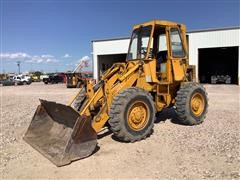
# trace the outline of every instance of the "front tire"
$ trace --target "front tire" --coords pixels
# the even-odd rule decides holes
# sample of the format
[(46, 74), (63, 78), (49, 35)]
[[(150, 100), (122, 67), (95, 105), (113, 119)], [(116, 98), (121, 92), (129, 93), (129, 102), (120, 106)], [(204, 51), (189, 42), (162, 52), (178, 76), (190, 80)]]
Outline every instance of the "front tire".
[(177, 117), (180, 122), (181, 123), (187, 125), (196, 125), (202, 123), (205, 119), (208, 108), (208, 101), (207, 94), (205, 89), (201, 84), (197, 83), (186, 83), (182, 84), (180, 89), (177, 93), (176, 101), (175, 105), (176, 109)]
[(133, 87), (126, 89), (121, 92), (116, 96), (114, 98), (111, 106), (109, 115), (110, 115), (109, 123), (114, 134), (119, 140), (126, 142), (133, 142), (138, 141), (145, 138), (151, 134), (153, 128), (155, 117), (156, 110), (151, 96), (148, 92), (136, 87)]

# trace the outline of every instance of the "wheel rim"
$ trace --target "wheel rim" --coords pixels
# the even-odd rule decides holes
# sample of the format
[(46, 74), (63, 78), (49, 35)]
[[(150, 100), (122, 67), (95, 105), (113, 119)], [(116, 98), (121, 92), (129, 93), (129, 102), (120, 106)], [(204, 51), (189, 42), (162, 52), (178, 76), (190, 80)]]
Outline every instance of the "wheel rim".
[(147, 105), (144, 102), (138, 101), (134, 103), (130, 106), (130, 107), (128, 111), (127, 118), (127, 120), (129, 127), (135, 131), (139, 131), (143, 129), (146, 125), (149, 119), (149, 109)]
[(202, 112), (203, 113), (205, 106), (205, 101), (203, 95), (199, 93), (195, 93), (195, 95), (194, 93), (191, 99), (191, 110), (194, 115), (198, 117), (201, 116)]

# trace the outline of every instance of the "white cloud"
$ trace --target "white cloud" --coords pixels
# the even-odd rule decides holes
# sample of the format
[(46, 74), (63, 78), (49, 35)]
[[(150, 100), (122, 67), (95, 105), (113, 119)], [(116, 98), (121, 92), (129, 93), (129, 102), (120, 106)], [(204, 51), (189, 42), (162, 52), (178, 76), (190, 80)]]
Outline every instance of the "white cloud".
[(50, 59), (50, 58), (46, 60), (46, 62), (50, 63), (54, 63), (59, 61), (55, 59)]
[(70, 58), (71, 56), (70, 55), (66, 53), (63, 57), (64, 58)]
[(41, 55), (42, 58), (54, 58), (54, 56), (47, 54), (45, 55)]
[(5, 59), (16, 60), (14, 59), (22, 60), (32, 57), (26, 53), (23, 53), (19, 52), (17, 53), (1, 53), (0, 56), (1, 59)]
[(28, 63), (54, 63), (59, 61), (54, 57), (55, 56), (49, 54), (37, 55), (30, 55), (26, 53), (18, 52), (20, 53), (2, 53), (1, 52), (0, 57), (2, 60), (11, 61), (22, 61)]

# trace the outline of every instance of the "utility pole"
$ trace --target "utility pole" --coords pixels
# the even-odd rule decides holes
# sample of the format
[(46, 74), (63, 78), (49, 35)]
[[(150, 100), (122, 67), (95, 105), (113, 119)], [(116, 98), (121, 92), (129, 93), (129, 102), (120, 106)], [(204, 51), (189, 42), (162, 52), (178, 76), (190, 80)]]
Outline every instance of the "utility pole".
[(18, 70), (18, 74), (20, 74), (20, 67), (21, 61), (17, 61)]

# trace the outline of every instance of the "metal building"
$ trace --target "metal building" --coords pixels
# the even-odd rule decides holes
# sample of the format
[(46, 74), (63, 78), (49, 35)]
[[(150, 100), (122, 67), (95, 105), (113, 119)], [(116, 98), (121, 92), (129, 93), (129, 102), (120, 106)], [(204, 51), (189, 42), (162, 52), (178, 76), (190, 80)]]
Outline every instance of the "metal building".
[[(192, 31), (188, 32), (189, 57), (189, 61), (191, 65), (196, 65), (196, 73), (198, 81), (202, 83), (211, 83), (211, 76), (227, 75), (231, 77), (231, 84), (240, 84), (240, 65), (239, 61), (240, 47), (240, 27), (229, 27), (231, 28), (211, 29)], [(94, 78), (98, 80), (101, 74), (115, 62), (125, 61), (128, 48), (130, 40), (129, 38), (117, 38), (113, 39), (94, 40), (92, 41), (93, 55), (93, 69)]]

